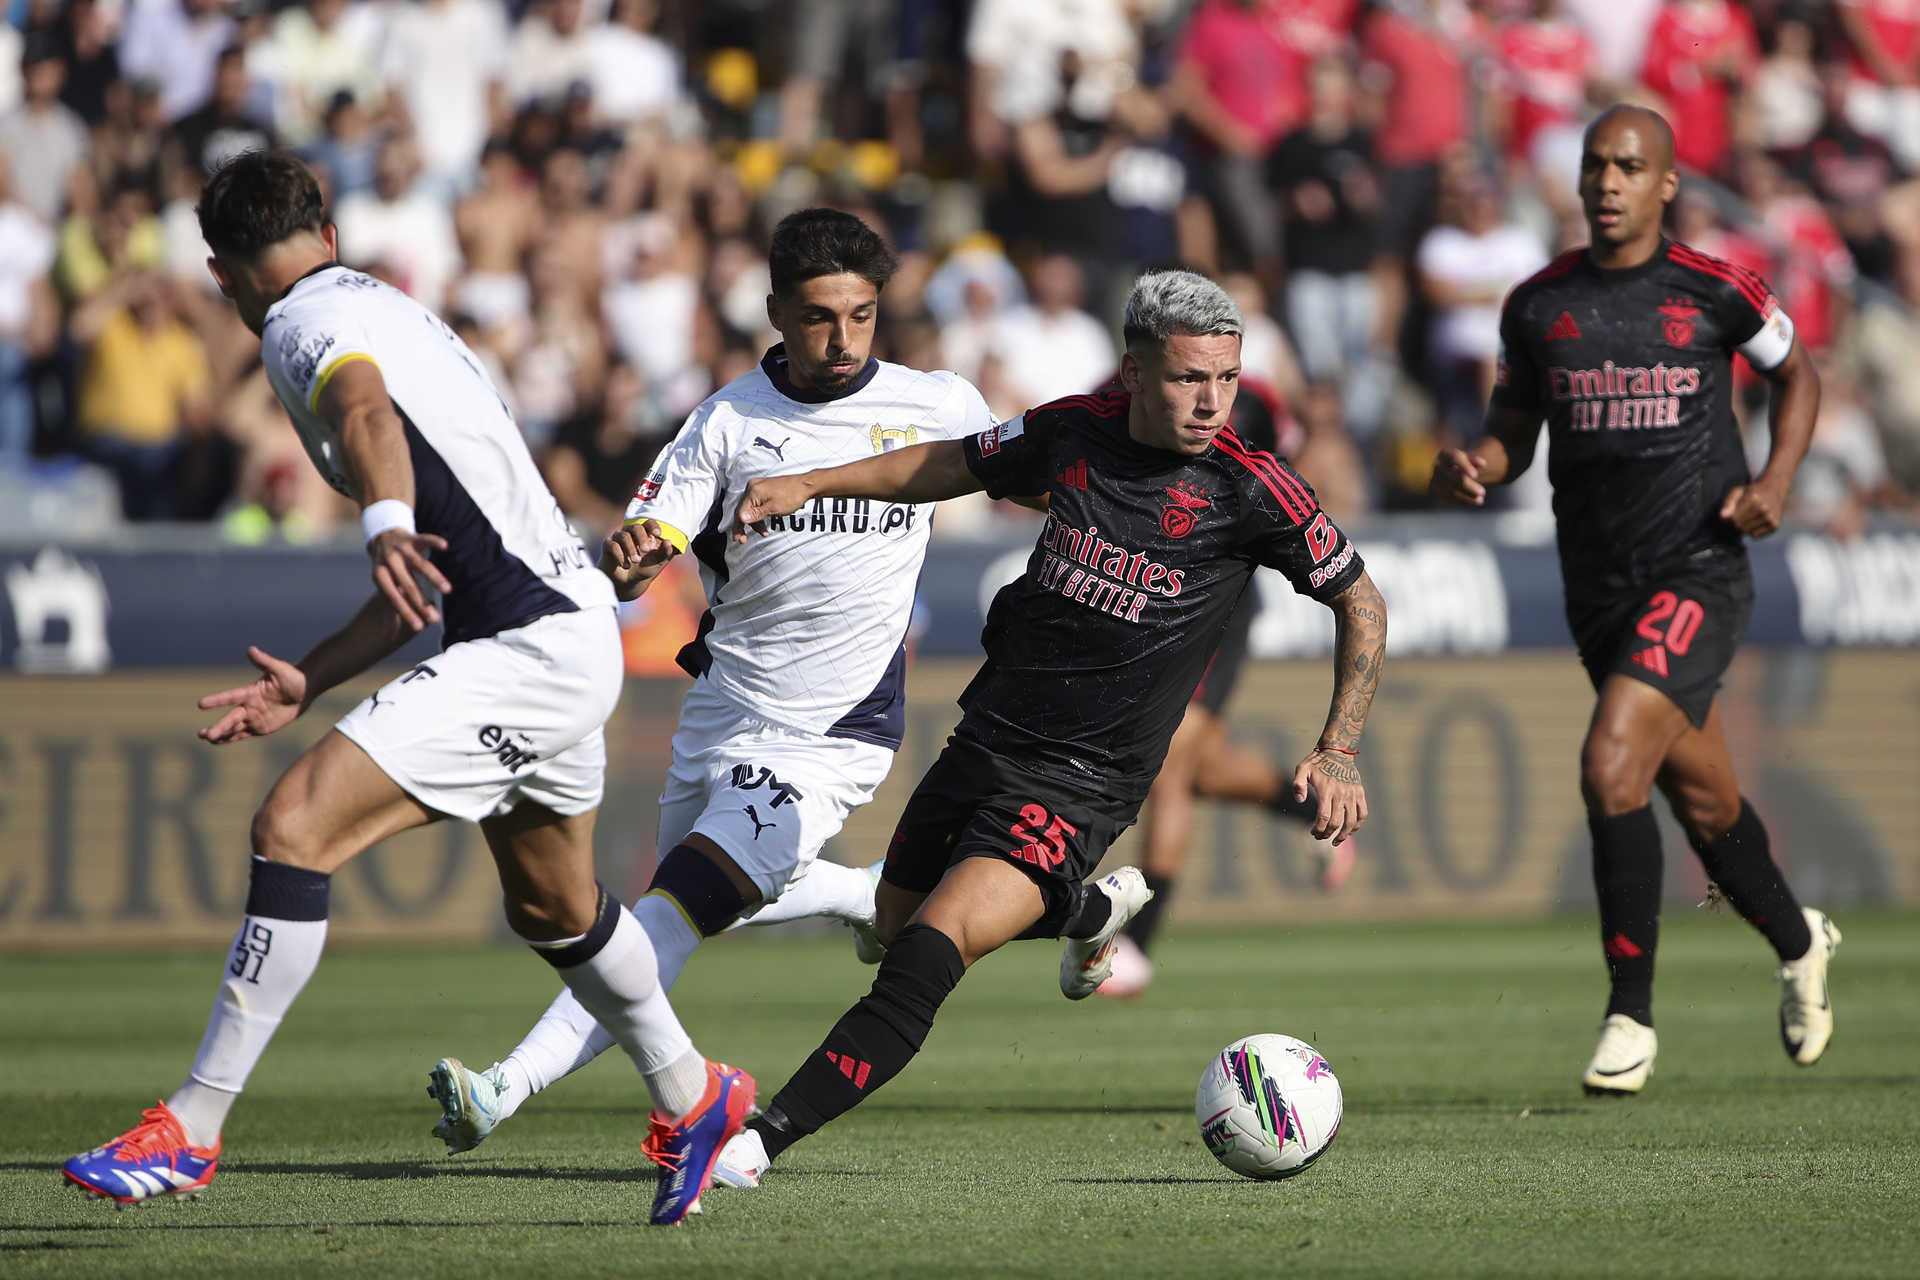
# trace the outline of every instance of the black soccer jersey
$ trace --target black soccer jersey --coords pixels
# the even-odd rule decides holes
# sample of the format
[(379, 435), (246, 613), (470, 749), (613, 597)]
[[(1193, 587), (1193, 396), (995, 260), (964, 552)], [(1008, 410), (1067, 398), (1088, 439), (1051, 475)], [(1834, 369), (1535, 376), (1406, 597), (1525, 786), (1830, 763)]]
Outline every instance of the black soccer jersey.
[(1759, 275), (1664, 239), (1654, 256), (1641, 266), (1611, 271), (1594, 266), (1584, 248), (1563, 255), (1513, 291), (1501, 312), (1502, 355), (1493, 396), (1495, 405), (1544, 415), (1562, 571), (1569, 597), (1609, 596), (1631, 591), (1686, 562), (1746, 573), (1741, 534), (1717, 515), (1728, 490), (1750, 479), (1732, 406), (1732, 355), (1737, 350), (1762, 371), (1777, 366), (1791, 350), (1793, 326)]
[(1345, 589), (1362, 573), (1362, 560), (1339, 528), (1320, 511), (1309, 487), (1282, 462), (1224, 429), (1204, 454), (1192, 456), (1146, 447), (1128, 435), (1129, 395), (1117, 390), (1053, 402), (964, 441), (967, 464), (992, 496), (1049, 494), (1051, 510), (1024, 574), (994, 600), (982, 639), (988, 659), (960, 700), (965, 713), (956, 735), (1105, 802), (1122, 822), (1132, 821), (1228, 619), (1260, 564), (1278, 568), (1303, 593), (1325, 601)]

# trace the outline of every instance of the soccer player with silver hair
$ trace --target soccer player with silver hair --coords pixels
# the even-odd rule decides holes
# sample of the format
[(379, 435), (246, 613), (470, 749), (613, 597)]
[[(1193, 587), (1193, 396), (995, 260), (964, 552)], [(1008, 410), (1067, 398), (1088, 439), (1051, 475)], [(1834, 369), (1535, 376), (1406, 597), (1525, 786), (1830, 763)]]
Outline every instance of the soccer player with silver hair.
[(1336, 614), (1334, 693), (1318, 742), (1292, 775), (1295, 797), (1318, 793), (1313, 835), (1343, 841), (1367, 816), (1365, 791), (1355, 759), (1385, 652), (1385, 606), (1348, 539), (1319, 509), (1310, 488), (1274, 455), (1248, 446), (1228, 425), (1240, 371), (1241, 315), (1216, 284), (1187, 272), (1142, 276), (1127, 305), (1120, 387), (1045, 404), (963, 440), (925, 444), (840, 467), (755, 480), (736, 509), (737, 537), (779, 538), (773, 522), (824, 498), (925, 503), (984, 489), (993, 496), (1046, 494), (1049, 513), (1023, 575), (995, 598), (982, 636), (987, 660), (961, 697), (962, 720), (908, 802), (888, 848), (877, 896), (878, 933), (889, 945), (875, 982), (721, 1157), (750, 1182), (786, 1149), (861, 1102), (906, 1067), (922, 1046), (940, 1006), (972, 964), (1016, 938), (1065, 938), (1059, 985), (1068, 999), (1085, 999), (1108, 977), (1114, 937), (1149, 896), (1140, 872), (1128, 866), (1087, 884), (1113, 840), (1134, 820), (1207, 663), (1260, 565), (1272, 566)]
[[(802, 467), (826, 467), (980, 433), (992, 426), (984, 400), (970, 384), (950, 372), (917, 372), (870, 356), (881, 292), (896, 265), (881, 237), (850, 213), (806, 208), (784, 219), (771, 238), (768, 318), (784, 339), (758, 366), (699, 405), (641, 483), (603, 562), (623, 599), (635, 599), (675, 555), (692, 554), (699, 562), (711, 606), (679, 662), (696, 679), (684, 702), (659, 815), (657, 873), (633, 911), (659, 957), (662, 984), (669, 989), (701, 941), (733, 926), (824, 915), (853, 923), (861, 959), (876, 964), (882, 952), (873, 932), (876, 871), (819, 860), (821, 848), (885, 778), (904, 735), (904, 643), (932, 518), (931, 504), (826, 497), (771, 523), (770, 536), (744, 544), (727, 540), (722, 523), (756, 479)], [(483, 1072), (443, 1057), (430, 1076), (450, 1154), (475, 1147), (530, 1097), (584, 1066), (613, 1042), (584, 1003), (565, 990), (516, 1048)]]
[(441, 320), (395, 288), (341, 265), (316, 180), (300, 161), (281, 152), (245, 152), (207, 183), (197, 211), (216, 283), (261, 340), (267, 375), (315, 465), (335, 489), (359, 503), (376, 592), (346, 625), (293, 664), (251, 647), (257, 681), (201, 699), (200, 708), (223, 713), (199, 735), (216, 747), (268, 735), (291, 725), (321, 694), (390, 655), (430, 623), (444, 623), (444, 648), (363, 700), (283, 773), (252, 821), (252, 872), (244, 916), (221, 975), (211, 1018), (187, 1079), (128, 1132), (65, 1163), (65, 1178), (92, 1194), (126, 1203), (200, 1193), (215, 1176), (226, 1116), (323, 953), (331, 876), (374, 842), (451, 815), (480, 825), (498, 868), (508, 921), (636, 1063), (654, 1104), (644, 1152), (661, 1167), (651, 1221), (671, 1225), (695, 1210), (718, 1151), (753, 1105), (753, 1078), (696, 1052), (670, 1005), (647, 931), (593, 877), (592, 833), (604, 783), (603, 725), (617, 703), (624, 673), (612, 591), (545, 486), (505, 405), (470, 350)]

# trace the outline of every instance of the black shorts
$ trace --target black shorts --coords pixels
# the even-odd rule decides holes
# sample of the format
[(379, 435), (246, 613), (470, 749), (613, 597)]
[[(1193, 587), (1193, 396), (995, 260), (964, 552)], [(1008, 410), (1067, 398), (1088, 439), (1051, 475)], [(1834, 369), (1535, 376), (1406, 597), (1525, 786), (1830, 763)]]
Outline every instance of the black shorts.
[(1230, 619), (1217, 649), (1192, 697), (1191, 701), (1217, 717), (1221, 717), (1237, 683), (1248, 654), (1252, 626), (1258, 610), (1257, 593), (1250, 590)]
[(991, 855), (1015, 864), (1040, 887), (1045, 905), (1040, 932), (1054, 937), (1078, 903), (1079, 885), (1095, 871), (1111, 844), (1129, 823), (1089, 802), (1065, 784), (1024, 772), (1002, 757), (971, 744), (950, 740), (911, 795), (889, 845), (882, 877), (890, 884), (921, 895), (932, 891), (949, 868), (970, 857)]
[(1696, 728), (1703, 726), (1722, 678), (1744, 634), (1755, 604), (1751, 577), (1680, 573), (1661, 580), (1634, 594), (1568, 603), (1568, 620), (1582, 660), (1596, 691), (1611, 674), (1625, 675), (1658, 688), (1682, 709)]

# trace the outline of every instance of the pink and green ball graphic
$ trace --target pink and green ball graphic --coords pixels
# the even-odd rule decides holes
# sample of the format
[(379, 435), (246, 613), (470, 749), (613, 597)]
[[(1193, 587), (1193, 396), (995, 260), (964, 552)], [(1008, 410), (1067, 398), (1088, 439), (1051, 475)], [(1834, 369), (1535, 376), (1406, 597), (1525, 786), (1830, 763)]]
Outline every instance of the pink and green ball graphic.
[(1308, 1044), (1288, 1035), (1262, 1034), (1244, 1038), (1225, 1048), (1209, 1065), (1196, 1091), (1196, 1118), (1208, 1149), (1228, 1169), (1252, 1179), (1278, 1179), (1293, 1176), (1308, 1167), (1328, 1148), (1337, 1135), (1343, 1112), (1343, 1098), (1338, 1080), (1324, 1058)]

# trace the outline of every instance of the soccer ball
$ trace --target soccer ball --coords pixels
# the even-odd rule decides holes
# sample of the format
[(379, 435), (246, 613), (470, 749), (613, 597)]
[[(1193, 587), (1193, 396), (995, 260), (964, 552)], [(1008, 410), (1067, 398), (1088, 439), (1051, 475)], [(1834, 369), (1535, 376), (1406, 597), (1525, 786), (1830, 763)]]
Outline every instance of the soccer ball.
[(1344, 1110), (1341, 1086), (1324, 1058), (1309, 1044), (1284, 1034), (1259, 1034), (1239, 1040), (1216, 1055), (1201, 1078), (1196, 1095), (1196, 1116), (1204, 1143), (1220, 1163), (1237, 1174), (1256, 1179), (1282, 1179), (1302, 1172), (1324, 1153), (1337, 1135)]

